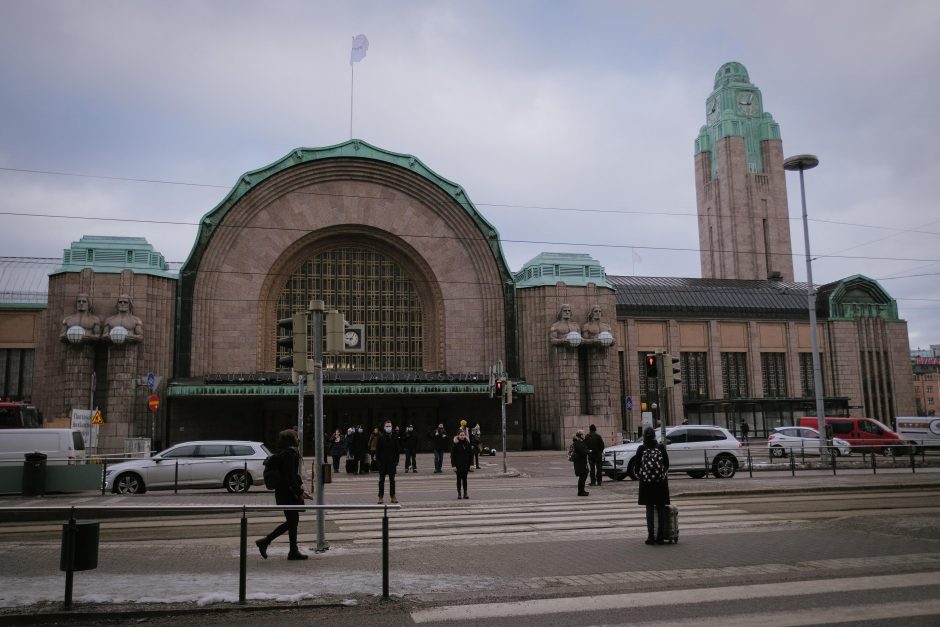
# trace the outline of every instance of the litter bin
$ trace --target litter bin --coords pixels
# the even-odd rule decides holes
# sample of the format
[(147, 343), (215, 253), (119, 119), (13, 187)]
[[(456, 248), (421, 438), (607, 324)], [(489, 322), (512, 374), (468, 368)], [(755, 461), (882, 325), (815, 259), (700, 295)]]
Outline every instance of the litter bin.
[(21, 491), (23, 496), (39, 496), (45, 494), (45, 479), (47, 459), (47, 455), (40, 452), (25, 453), (25, 458), (22, 476), (22, 487)]
[(72, 521), (63, 524), (63, 531), (60, 558), (60, 571), (78, 571), (91, 570), (97, 568), (99, 541), (100, 523), (96, 521)]

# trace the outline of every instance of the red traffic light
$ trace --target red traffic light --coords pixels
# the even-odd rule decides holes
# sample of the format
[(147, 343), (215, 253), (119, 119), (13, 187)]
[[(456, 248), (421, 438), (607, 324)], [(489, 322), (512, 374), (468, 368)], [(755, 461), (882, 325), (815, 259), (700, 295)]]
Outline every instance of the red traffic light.
[(495, 383), (495, 396), (500, 398), (503, 396), (504, 386), (504, 380), (498, 379)]

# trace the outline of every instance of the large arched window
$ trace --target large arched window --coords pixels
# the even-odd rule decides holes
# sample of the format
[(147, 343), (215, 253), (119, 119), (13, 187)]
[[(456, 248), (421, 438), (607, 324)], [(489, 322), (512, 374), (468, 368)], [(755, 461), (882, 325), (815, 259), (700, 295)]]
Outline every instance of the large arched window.
[[(322, 250), (302, 263), (289, 277), (279, 293), (276, 309), (277, 319), (289, 317), (293, 313), (305, 310), (311, 299), (323, 300), (326, 310), (335, 309), (341, 312), (349, 323), (365, 325), (365, 352), (324, 357), (324, 368), (349, 370), (399, 370), (419, 371), (423, 369), (423, 318), (420, 302), (411, 277), (393, 260), (376, 250), (361, 246), (345, 245)], [(288, 356), (288, 349), (278, 346), (276, 357)]]

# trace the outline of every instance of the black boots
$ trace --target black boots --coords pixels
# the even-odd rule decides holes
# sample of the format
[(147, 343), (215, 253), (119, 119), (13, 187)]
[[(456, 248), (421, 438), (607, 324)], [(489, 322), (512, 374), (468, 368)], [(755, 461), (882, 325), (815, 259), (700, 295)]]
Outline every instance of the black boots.
[(263, 559), (267, 559), (267, 550), (269, 543), (265, 537), (256, 541), (256, 544), (261, 555)]
[(307, 560), (309, 556), (300, 552), (298, 549), (294, 548), (289, 552), (287, 560)]

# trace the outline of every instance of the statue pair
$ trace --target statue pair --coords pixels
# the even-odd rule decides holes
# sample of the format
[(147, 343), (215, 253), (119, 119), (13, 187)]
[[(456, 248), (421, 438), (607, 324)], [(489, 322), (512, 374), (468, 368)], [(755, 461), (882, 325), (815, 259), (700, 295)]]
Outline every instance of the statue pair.
[(72, 341), (69, 337), (69, 330), (75, 331), (76, 327), (81, 329), (81, 341), (95, 341), (101, 338), (112, 339), (112, 330), (122, 328), (127, 332), (123, 342), (140, 342), (143, 338), (143, 329), (141, 320), (132, 313), (133, 306), (130, 297), (125, 294), (119, 296), (114, 310), (114, 314), (105, 319), (103, 330), (101, 319), (93, 311), (91, 300), (87, 294), (82, 293), (77, 295), (75, 303), (75, 312), (65, 317), (62, 321), (60, 338), (64, 341)]
[(571, 320), (573, 310), (569, 304), (562, 304), (555, 321), (550, 330), (550, 340), (552, 345), (562, 345), (570, 342), (568, 337), (570, 333), (577, 333), (580, 339), (580, 343), (589, 344), (601, 344), (601, 333), (611, 334), (611, 326), (601, 321), (602, 313), (600, 306), (596, 305), (592, 306), (583, 326)]

